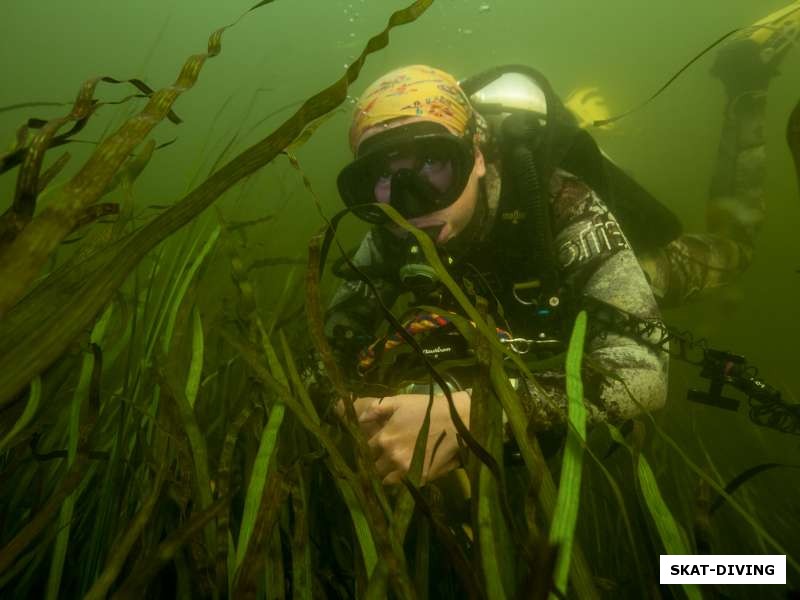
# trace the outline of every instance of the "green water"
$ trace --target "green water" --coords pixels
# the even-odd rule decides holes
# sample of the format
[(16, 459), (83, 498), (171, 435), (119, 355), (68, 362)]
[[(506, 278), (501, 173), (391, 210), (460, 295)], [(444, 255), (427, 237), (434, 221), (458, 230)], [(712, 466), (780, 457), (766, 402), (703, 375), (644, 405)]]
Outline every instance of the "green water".
[[(405, 63), (428, 63), (463, 77), (499, 63), (526, 63), (544, 72), (562, 97), (583, 86), (598, 86), (614, 115), (639, 104), (703, 48), (729, 30), (749, 24), (786, 4), (782, 1), (717, 0), (700, 3), (568, 0), (557, 3), (516, 0), (437, 0), (417, 22), (391, 31), (389, 47), (369, 57), (350, 94), (357, 96), (376, 76)], [(136, 185), (134, 198), (143, 220), (157, 211), (147, 206), (172, 204), (201, 180), (234, 134), (240, 132), (225, 160), (267, 135), (291, 114), (297, 104), (342, 76), (370, 36), (383, 28), (390, 13), (406, 5), (396, 1), (278, 0), (251, 13), (223, 36), (221, 55), (206, 62), (197, 84), (173, 106), (184, 123), (161, 122), (152, 133), (156, 142), (177, 141), (158, 152)], [(139, 77), (156, 89), (171, 83), (189, 54), (204, 52), (209, 32), (238, 18), (253, 2), (209, 0), (29, 2), (7, 0), (0, 14), (0, 107), (27, 102), (72, 102), (81, 82), (93, 76)], [(666, 321), (710, 339), (710, 345), (743, 354), (791, 402), (800, 395), (798, 294), (800, 290), (800, 204), (793, 164), (784, 140), (786, 119), (800, 92), (800, 50), (793, 48), (769, 89), (767, 124), (767, 218), (758, 237), (754, 262), (738, 284), (665, 314)], [(725, 101), (720, 83), (708, 75), (714, 53), (700, 59), (658, 98), (597, 137), (603, 148), (680, 217), (687, 231), (702, 231), (707, 193)], [(800, 465), (800, 438), (752, 426), (744, 409), (734, 415), (686, 402), (686, 389), (706, 385), (694, 368), (672, 363), (669, 401), (658, 420), (696, 462), (706, 468), (709, 458), (720, 480), (727, 481), (748, 467), (771, 462)], [(231, 189), (217, 203), (227, 220), (240, 221), (274, 215), (275, 219), (247, 230), (243, 255), (248, 262), (270, 257), (305, 258), (309, 237), (324, 224), (297, 172), (280, 156), (253, 177)], [(800, 469), (775, 469), (746, 484), (737, 494), (792, 556), (800, 559)], [(296, 153), (328, 216), (341, 208), (334, 179), (350, 158), (346, 138), (352, 106), (348, 102)], [(650, 462), (678, 519), (690, 528), (697, 479), (665, 445), (653, 441)], [(719, 554), (773, 553), (733, 511), (724, 507), (712, 520)], [(234, 301), (229, 266), (221, 251), (208, 266), (197, 292), (198, 306), (209, 319)], [(265, 316), (273, 311), (291, 268), (278, 266), (255, 270), (249, 276)], [(141, 99), (118, 106), (103, 106), (77, 138), (95, 142), (144, 105)], [(46, 119), (65, 114), (69, 106), (44, 106), (0, 112), (3, 148), (13, 144), (15, 130), (30, 117)], [(66, 181), (91, 153), (93, 144), (69, 144), (70, 163), (54, 184)], [(125, 85), (100, 84), (96, 97), (113, 101), (133, 92)], [(0, 175), (0, 209), (5, 210), (13, 196), (15, 174)], [(210, 211), (187, 231), (202, 241), (216, 219)], [(347, 222), (343, 239), (353, 243), (364, 233), (362, 224)], [(763, 588), (758, 597), (781, 597), (785, 590)], [(788, 568), (789, 583), (800, 587), (800, 574)], [(727, 591), (737, 598), (756, 597), (745, 589)], [(122, 383), (108, 380), (102, 388), (110, 394)], [(335, 283), (325, 279), (326, 293)], [(302, 266), (293, 275), (302, 280)]]

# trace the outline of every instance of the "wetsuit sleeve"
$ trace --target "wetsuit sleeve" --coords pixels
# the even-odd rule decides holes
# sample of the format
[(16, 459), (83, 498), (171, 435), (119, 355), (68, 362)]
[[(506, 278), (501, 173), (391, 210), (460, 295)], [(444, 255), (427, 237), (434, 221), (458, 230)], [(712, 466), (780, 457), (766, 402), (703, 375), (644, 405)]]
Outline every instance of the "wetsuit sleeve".
[[(357, 352), (372, 342), (377, 328), (384, 317), (376, 297), (366, 284), (359, 279), (351, 279), (343, 282), (336, 291), (325, 314), (325, 333), (340, 363), (348, 373), (354, 370)], [(381, 301), (390, 308), (400, 294), (398, 288), (389, 275), (387, 262), (376, 239), (374, 231), (370, 231), (365, 237), (351, 260), (366, 273), (375, 286)]]
[(716, 60), (713, 72), (724, 82), (726, 98), (722, 129), (706, 209), (707, 226), (705, 232), (683, 234), (665, 246), (641, 256), (640, 261), (661, 306), (676, 306), (693, 300), (707, 290), (729, 285), (737, 280), (752, 262), (756, 235), (766, 216), (765, 172), (766, 168), (765, 121), (768, 83), (777, 71), (776, 63), (779, 57), (769, 63), (762, 62), (762, 49), (748, 38), (735, 40), (723, 46)]
[[(559, 171), (552, 181), (552, 215), (555, 244), (564, 282), (574, 290), (578, 298), (589, 296), (633, 315), (646, 319), (660, 319), (655, 298), (627, 240), (614, 217), (595, 192), (578, 179)], [(609, 330), (587, 341), (584, 354), (589, 360), (584, 363), (598, 365), (600, 369), (585, 366), (583, 373), (584, 395), (590, 421), (620, 422), (640, 414), (643, 409), (654, 410), (662, 407), (666, 400), (668, 357), (664, 352), (653, 349), (641, 339)], [(567, 401), (564, 371), (539, 373), (536, 378), (537, 386), (529, 382), (521, 395), (529, 416), (531, 429), (537, 431), (549, 430), (565, 423)], [(604, 376), (600, 371), (614, 373), (615, 377)]]

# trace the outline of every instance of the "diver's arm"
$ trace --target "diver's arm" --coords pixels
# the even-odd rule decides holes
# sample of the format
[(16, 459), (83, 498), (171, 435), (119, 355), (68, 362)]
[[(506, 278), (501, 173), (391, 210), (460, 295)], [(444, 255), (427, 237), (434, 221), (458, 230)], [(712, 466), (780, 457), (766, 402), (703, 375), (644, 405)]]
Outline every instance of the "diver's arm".
[(661, 306), (677, 306), (694, 300), (706, 291), (734, 283), (752, 262), (757, 233), (766, 216), (765, 172), (766, 160), (764, 129), (766, 98), (765, 90), (753, 90), (728, 98), (718, 150), (706, 209), (707, 227), (705, 232), (685, 233), (665, 246), (653, 250), (639, 257)]
[[(658, 309), (650, 287), (626, 239), (614, 218), (597, 195), (579, 180), (560, 171), (554, 178), (553, 222), (555, 242), (564, 278), (578, 297), (590, 296), (638, 317), (648, 319), (659, 319)], [(605, 335), (587, 340), (583, 373), (585, 401), (591, 421), (621, 422), (645, 411), (662, 407), (666, 399), (668, 356), (664, 353), (653, 349), (642, 340), (608, 331)], [(536, 378), (537, 386), (528, 381), (529, 398), (523, 400), (534, 430), (551, 429), (565, 423), (567, 402), (564, 371), (539, 373)]]
[(761, 21), (758, 27), (746, 28), (722, 45), (717, 54), (711, 73), (723, 82), (726, 99), (718, 148), (706, 208), (707, 228), (705, 232), (684, 234), (666, 245), (639, 257), (661, 306), (675, 306), (693, 300), (707, 290), (729, 285), (737, 280), (752, 262), (757, 234), (766, 216), (767, 197), (765, 184), (767, 160), (765, 130), (768, 86), (778, 71), (779, 65), (800, 36), (800, 12), (780, 10)]

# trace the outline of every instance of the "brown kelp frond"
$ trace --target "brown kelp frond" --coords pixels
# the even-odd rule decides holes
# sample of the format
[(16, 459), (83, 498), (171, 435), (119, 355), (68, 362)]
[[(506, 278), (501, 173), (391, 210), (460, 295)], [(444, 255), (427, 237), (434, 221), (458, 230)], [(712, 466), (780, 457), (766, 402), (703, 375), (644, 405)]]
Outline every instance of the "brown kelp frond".
[(118, 186), (123, 184), (131, 186), (144, 170), (151, 160), (156, 149), (164, 147), (164, 144), (157, 146), (155, 140), (152, 139), (147, 141), (136, 155), (130, 157), (121, 170), (116, 173), (109, 186), (103, 193), (104, 195), (109, 193), (114, 190)]
[(45, 171), (41, 173), (38, 179), (38, 184), (37, 195), (42, 193), (42, 192), (51, 181), (60, 173), (71, 157), (69, 153), (65, 152)]
[[(302, 131), (292, 143), (286, 148), (285, 153), (290, 156), (306, 143), (319, 128), (333, 116), (339, 112), (338, 110), (334, 110), (314, 120), (304, 127)], [(295, 157), (294, 161), (294, 165), (299, 167)], [(310, 188), (310, 184), (306, 187)]]
[[(128, 83), (140, 91), (140, 94), (129, 95), (120, 100), (114, 101), (108, 101), (101, 103), (112, 105), (117, 104), (121, 104), (132, 98), (144, 98), (152, 95), (154, 91), (147, 83), (138, 78), (120, 79), (108, 76), (101, 76), (96, 79), (97, 82), (103, 82), (115, 84), (123, 84)], [(16, 110), (24, 108), (69, 106), (75, 104), (72, 102), (61, 102), (43, 101), (41, 102), (27, 102), (11, 104), (0, 108), (0, 113)], [(176, 124), (183, 122), (174, 112), (170, 111), (169, 120)]]
[[(28, 153), (28, 138), (32, 129), (51, 129), (57, 124), (56, 130), (70, 121), (69, 116), (49, 121), (38, 119), (31, 119), (24, 125), (18, 128), (16, 138), (16, 143), (13, 149), (6, 153), (0, 154), (0, 175), (23, 163)], [(51, 130), (47, 144), (47, 148), (52, 148), (69, 142), (71, 136), (79, 132), (84, 128), (96, 106), (96, 101), (90, 96), (85, 98), (86, 88), (85, 84), (80, 90), (76, 101), (73, 105), (71, 114), (76, 115), (75, 121), (71, 129), (64, 133), (57, 135)], [(88, 106), (81, 105), (88, 102)], [(93, 87), (89, 91), (93, 93)], [(59, 124), (55, 121), (63, 121)]]
[[(387, 46), (390, 29), (415, 21), (427, 8), (432, 0), (418, 0), (406, 8), (394, 13), (383, 31), (370, 39), (360, 57), (350, 65), (343, 77), (305, 102), (295, 114), (272, 134), (241, 153), (181, 200), (111, 249), (93, 260), (90, 271), (81, 273), (77, 280), (70, 282), (71, 292), (66, 298), (53, 302), (53, 298), (39, 297), (36, 291), (28, 295), (25, 303), (34, 302), (41, 304), (39, 321), (18, 321), (13, 311), (0, 320), (0, 405), (4, 403), (61, 354), (77, 333), (92, 320), (143, 257), (161, 241), (194, 218), (235, 183), (268, 163), (300, 133), (305, 125), (336, 107), (347, 98), (348, 85), (357, 78), (367, 56)], [(36, 238), (37, 256), (33, 261), (16, 253), (2, 256), (0, 265), (30, 281), (31, 262), (39, 264), (48, 251), (38, 243), (50, 246), (49, 238)], [(0, 314), (9, 307), (5, 305), (19, 296), (26, 286), (23, 281), (16, 281), (12, 291), (3, 294), (4, 301), (0, 301)], [(42, 228), (54, 233), (59, 240), (64, 238), (64, 225), (58, 223), (57, 218)], [(31, 327), (39, 333), (32, 336)], [(149, 104), (156, 103), (156, 94)]]
[[(38, 179), (46, 151), (50, 146), (52, 139), (63, 126), (71, 121), (84, 122), (94, 110), (96, 103), (93, 98), (94, 91), (97, 84), (97, 78), (84, 83), (70, 113), (66, 116), (48, 121), (21, 150), (23, 156), (22, 163), (17, 179), (14, 197), (11, 207), (4, 214), (0, 223), (0, 252), (4, 251), (3, 246), (10, 243), (33, 217), (39, 189)], [(0, 316), (4, 312), (0, 308)]]
[(105, 216), (116, 215), (120, 212), (119, 204), (113, 203), (99, 203), (86, 208), (76, 219), (73, 229), (68, 233), (72, 234), (77, 230), (98, 220)]
[[(138, 78), (134, 78), (122, 80), (106, 76), (100, 78), (100, 81), (108, 83), (117, 84), (129, 83), (142, 92), (143, 94), (128, 96), (118, 101), (105, 102), (101, 104), (121, 104), (134, 97), (142, 98), (147, 97), (151, 97), (156, 93), (154, 89)], [(170, 109), (166, 112), (166, 118), (175, 124), (179, 124), (183, 121)]]
[[(75, 103), (64, 103), (73, 107), (69, 116), (48, 120), (31, 118), (18, 130), (25, 135), (18, 135), (17, 143), (12, 151), (0, 155), (0, 175), (23, 163), (30, 147), (26, 144), (28, 132), (33, 129), (44, 129), (58, 122), (57, 131), (74, 119), (73, 127), (63, 133), (52, 133), (47, 141), (44, 151), (63, 145), (81, 141), (73, 139), (75, 135), (84, 129), (90, 117), (102, 106), (122, 105), (133, 99), (150, 98), (154, 91), (149, 86), (139, 79), (120, 80), (106, 76), (100, 76), (89, 80), (82, 85)], [(101, 82), (116, 84), (130, 83), (146, 93), (128, 95), (118, 100), (108, 101), (101, 101), (93, 98), (97, 85)], [(165, 117), (175, 124), (179, 124), (183, 121), (170, 109)]]

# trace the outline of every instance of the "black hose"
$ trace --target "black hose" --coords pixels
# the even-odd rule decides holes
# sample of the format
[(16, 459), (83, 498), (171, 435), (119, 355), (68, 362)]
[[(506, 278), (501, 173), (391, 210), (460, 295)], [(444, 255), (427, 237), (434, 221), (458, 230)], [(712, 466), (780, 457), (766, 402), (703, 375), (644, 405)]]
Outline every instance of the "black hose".
[(555, 293), (558, 287), (558, 271), (553, 248), (549, 201), (542, 188), (536, 151), (542, 140), (542, 128), (535, 115), (528, 113), (515, 113), (505, 119), (502, 126), (504, 139), (508, 145), (506, 158), (512, 173), (516, 193), (529, 214), (527, 219), (532, 228), (531, 237), (531, 249), (536, 270), (541, 279), (543, 292), (548, 293)]

